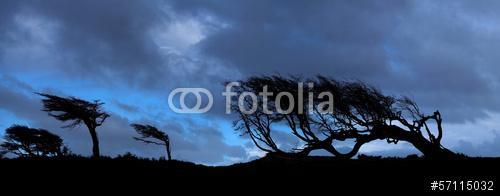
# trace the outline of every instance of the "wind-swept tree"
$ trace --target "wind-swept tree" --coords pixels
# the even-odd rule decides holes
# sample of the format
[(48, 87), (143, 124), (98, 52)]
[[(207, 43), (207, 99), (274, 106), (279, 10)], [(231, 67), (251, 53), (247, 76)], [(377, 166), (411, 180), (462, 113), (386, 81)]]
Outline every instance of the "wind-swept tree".
[(49, 157), (60, 156), (68, 154), (68, 148), (64, 146), (63, 141), (59, 136), (53, 134), (46, 130), (42, 129), (36, 129), (18, 125), (14, 125), (7, 129), (6, 129), (4, 138), (5, 142), (0, 145), (2, 154), (11, 153), (21, 157)]
[(134, 137), (134, 139), (143, 142), (147, 144), (154, 144), (158, 145), (163, 146), (166, 148), (167, 156), (168, 160), (171, 160), (171, 152), (169, 136), (155, 127), (150, 125), (144, 124), (131, 124), (131, 125), (136, 131), (140, 136), (141, 137)]
[(98, 100), (91, 102), (87, 101), (74, 97), (60, 97), (55, 95), (40, 93), (36, 93), (44, 98), (42, 100), (44, 107), (43, 111), (48, 112), (49, 116), (51, 116), (63, 122), (71, 122), (67, 125), (63, 126), (63, 128), (73, 128), (82, 124), (82, 123), (87, 127), (89, 132), (91, 136), (93, 146), (92, 151), (94, 157), (99, 157), (100, 153), (98, 136), (96, 130), (97, 127), (101, 126), (104, 122), (110, 115), (103, 111), (101, 107), (104, 103)]
[[(265, 76), (261, 77), (252, 77), (244, 81), (239, 81), (240, 85), (233, 87), (236, 95), (232, 97), (231, 109), (239, 115), (239, 119), (235, 123), (235, 128), (248, 135), (259, 149), (268, 152), (299, 155), (307, 155), (313, 150), (323, 149), (338, 157), (345, 158), (350, 158), (356, 155), (363, 144), (376, 140), (385, 140), (389, 143), (396, 143), (400, 141), (405, 141), (410, 143), (427, 157), (435, 158), (456, 157), (456, 154), (441, 145), (441, 140), (443, 135), (442, 118), (440, 112), (436, 111), (430, 115), (422, 113), (416, 103), (407, 97), (397, 97), (384, 95), (377, 89), (358, 81), (338, 81), (330, 78), (319, 76), (313, 79), (303, 80), (299, 78), (287, 78), (280, 76)], [(300, 147), (289, 152), (281, 149), (273, 136), (276, 127), (286, 127), (289, 133), (304, 144)], [(354, 145), (350, 152), (342, 153), (336, 149), (335, 144), (339, 141), (354, 140)], [(333, 108), (325, 113), (324, 103), (328, 99), (321, 94), (326, 92), (333, 95)], [(282, 96), (279, 103), (276, 99), (279, 92), (289, 92), (294, 102), (290, 101)], [(251, 99), (247, 96), (239, 102), (239, 96), (243, 95), (246, 91), (260, 96), (255, 99)], [(264, 87), (272, 93), (265, 102), (261, 93)], [(278, 108), (293, 108), (288, 112), (276, 112)], [(255, 106), (256, 110), (250, 113), (244, 111), (250, 109)], [(309, 100), (310, 95), (315, 99)], [(299, 84), (303, 87), (300, 91)]]

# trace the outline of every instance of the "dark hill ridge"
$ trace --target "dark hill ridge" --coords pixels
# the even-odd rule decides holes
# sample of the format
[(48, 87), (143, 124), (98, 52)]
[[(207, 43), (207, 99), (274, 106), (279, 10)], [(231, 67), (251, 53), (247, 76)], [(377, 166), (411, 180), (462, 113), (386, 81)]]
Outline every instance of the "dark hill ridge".
[(431, 180), (494, 180), (497, 184), (500, 164), (500, 158), (473, 158), (457, 160), (428, 160), (414, 157), (408, 158), (393, 158), (361, 157), (360, 159), (342, 160), (329, 157), (314, 157), (290, 158), (275, 156), (266, 157), (246, 163), (214, 167), (179, 161), (151, 160), (132, 157), (127, 157), (92, 159), (80, 157), (66, 158), (55, 160), (32, 160), (22, 159), (0, 160), (0, 166), (3, 176), (8, 176), (9, 182), (21, 182), (28, 178), (41, 185), (55, 181), (42, 179), (56, 179), (59, 185), (77, 186), (88, 181), (84, 179), (94, 179), (92, 183), (105, 188), (112, 182), (122, 185), (129, 185), (136, 188), (146, 186), (164, 187), (165, 188), (180, 185), (193, 184), (220, 188), (245, 185), (280, 187), (281, 191), (292, 191), (301, 187), (316, 187), (320, 189), (327, 187), (346, 190), (381, 191), (389, 189), (400, 189), (420, 191), (428, 191)]

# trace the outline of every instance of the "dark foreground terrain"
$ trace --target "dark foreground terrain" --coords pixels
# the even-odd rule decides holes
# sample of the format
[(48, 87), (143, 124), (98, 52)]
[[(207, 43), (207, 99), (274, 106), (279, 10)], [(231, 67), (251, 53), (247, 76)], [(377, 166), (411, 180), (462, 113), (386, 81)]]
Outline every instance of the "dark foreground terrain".
[[(177, 161), (156, 161), (124, 157), (112, 159), (105, 159), (72, 158), (53, 160), (1, 160), (0, 164), (2, 179), (2, 188), (8, 188), (17, 187), (48, 191), (64, 188), (92, 193), (96, 190), (105, 190), (115, 192), (124, 192), (133, 191), (142, 193), (152, 191), (157, 191), (169, 193), (174, 190), (186, 191), (228, 193), (235, 194), (252, 192), (257, 193), (331, 193), (330, 196), (340, 191), (355, 192), (363, 191), (388, 193), (419, 192), (431, 192), (431, 182), (435, 180), (467, 181), (472, 180), (483, 180), (494, 181), (493, 190), (485, 192), (497, 192), (500, 162), (500, 158), (475, 158), (459, 160), (427, 160), (419, 158), (407, 158), (403, 159), (368, 157), (352, 160), (342, 160), (326, 157), (311, 157), (296, 159), (269, 156), (248, 163), (244, 163), (221, 167), (212, 167)], [(477, 193), (482, 191), (457, 191)]]

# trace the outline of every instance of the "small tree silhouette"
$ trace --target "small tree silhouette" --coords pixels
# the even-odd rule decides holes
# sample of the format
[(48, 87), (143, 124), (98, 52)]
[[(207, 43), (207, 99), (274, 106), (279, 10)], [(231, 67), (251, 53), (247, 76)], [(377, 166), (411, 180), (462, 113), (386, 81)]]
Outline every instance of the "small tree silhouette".
[(68, 148), (63, 145), (63, 140), (58, 136), (49, 132), (49, 131), (42, 129), (35, 129), (24, 126), (14, 125), (7, 129), (6, 129), (4, 138), (5, 142), (0, 145), (2, 149), (2, 154), (11, 153), (21, 157), (49, 157), (66, 155), (69, 151)]
[[(287, 78), (279, 76), (272, 76), (252, 77), (244, 81), (239, 81), (241, 85), (233, 87), (237, 95), (233, 97), (231, 108), (235, 112), (239, 114), (239, 119), (234, 124), (235, 128), (248, 135), (258, 148), (266, 152), (271, 152), (280, 154), (307, 155), (313, 150), (323, 149), (337, 157), (344, 158), (351, 158), (357, 154), (362, 145), (375, 140), (385, 140), (389, 143), (396, 143), (400, 141), (406, 141), (410, 143), (427, 157), (435, 158), (456, 157), (457, 155), (441, 145), (441, 141), (443, 133), (441, 113), (437, 111), (430, 115), (423, 114), (415, 102), (406, 97), (397, 97), (384, 95), (377, 89), (358, 81), (339, 81), (321, 76), (303, 81), (298, 78)], [(303, 147), (286, 152), (277, 145), (272, 133), (277, 125), (285, 125), (288, 129), (290, 134), (297, 138), (303, 143)], [(293, 107), (290, 113), (266, 112), (264, 108), (271, 111), (276, 111), (278, 104), (275, 100), (279, 92), (289, 92), (293, 97), (294, 102), (289, 102), (287, 98), (279, 103), (280, 108)], [(348, 153), (342, 153), (337, 150), (334, 144), (338, 141), (344, 141), (350, 139), (356, 140), (353, 147)], [(333, 110), (326, 113), (322, 112), (323, 102), (327, 99), (317, 96), (325, 92), (331, 93), (333, 97)], [(238, 97), (247, 91), (259, 96), (254, 104), (252, 99), (243, 99), (243, 103), (239, 103)], [(260, 93), (264, 87), (268, 88), (268, 92), (275, 92), (265, 101)], [(256, 105), (256, 111), (251, 113), (241, 112), (241, 107), (248, 109), (254, 107)], [(300, 83), (305, 84), (312, 84), (313, 88), (306, 86), (300, 92), (298, 87)], [(313, 95), (315, 99), (309, 102), (308, 95)], [(431, 125), (435, 126), (436, 131), (431, 131)], [(302, 103), (298, 102), (302, 96)]]
[(101, 107), (104, 103), (97, 100), (90, 102), (80, 99), (74, 97), (70, 97), (66, 98), (48, 94), (36, 93), (44, 97), (42, 100), (44, 107), (43, 111), (48, 112), (49, 116), (51, 116), (63, 122), (70, 121), (71, 123), (62, 128), (73, 128), (81, 124), (85, 124), (88, 129), (92, 139), (93, 146), (92, 151), (94, 157), (100, 157), (99, 143), (96, 128), (102, 125), (104, 122), (110, 115), (102, 111)]
[(134, 137), (134, 139), (143, 142), (147, 144), (154, 144), (158, 145), (165, 146), (168, 160), (171, 160), (171, 152), (169, 136), (165, 133), (159, 130), (155, 127), (150, 125), (144, 124), (131, 124), (131, 125), (141, 137)]

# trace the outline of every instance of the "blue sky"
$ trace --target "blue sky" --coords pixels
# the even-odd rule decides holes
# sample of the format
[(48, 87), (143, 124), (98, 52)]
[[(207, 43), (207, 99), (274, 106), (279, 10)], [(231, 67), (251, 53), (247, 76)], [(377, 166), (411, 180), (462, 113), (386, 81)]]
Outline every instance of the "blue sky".
[[(65, 96), (75, 96), (89, 100), (99, 99), (106, 103), (104, 107), (112, 116), (99, 131), (103, 152), (112, 156), (130, 151), (145, 157), (158, 157), (163, 155), (162, 149), (133, 141), (134, 132), (127, 124), (134, 122), (145, 122), (153, 124), (168, 132), (173, 137), (173, 158), (215, 165), (251, 160), (262, 155), (246, 138), (239, 136), (230, 125), (236, 116), (224, 115), (223, 82), (245, 78), (257, 74), (272, 74), (313, 76), (319, 73), (342, 79), (360, 79), (378, 87), (388, 94), (407, 95), (415, 99), (427, 113), (439, 109), (444, 114), (445, 128), (444, 144), (451, 149), (473, 155), (488, 156), (499, 156), (499, 138), (500, 106), (499, 91), (500, 59), (497, 53), (500, 42), (500, 21), (497, 12), (500, 8), (498, 1), (327, 1), (168, 1), (157, 0), (124, 2), (117, 0), (62, 1), (54, 0), (30, 1), (26, 0), (17, 1), (3, 0), (0, 4), (0, 131), (15, 123), (48, 129), (60, 135), (74, 152), (86, 155), (90, 154), (89, 136), (83, 127), (72, 130), (61, 129), (62, 124), (42, 113), (39, 98), (32, 92), (47, 92)], [(214, 109), (206, 114), (175, 114), (168, 109), (167, 98), (170, 90), (180, 87), (200, 87), (210, 89), (215, 95)], [(417, 152), (408, 144), (394, 145), (377, 142), (361, 148), (364, 153), (391, 155), (404, 155)], [(295, 145), (285, 138), (281, 145)]]

